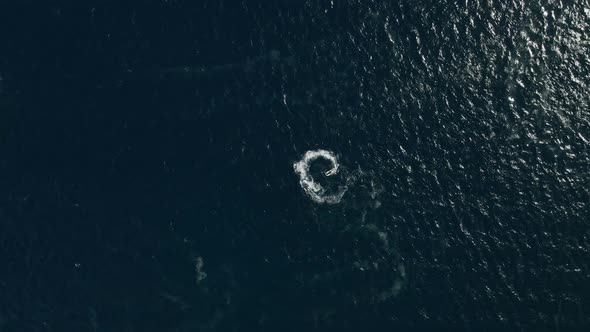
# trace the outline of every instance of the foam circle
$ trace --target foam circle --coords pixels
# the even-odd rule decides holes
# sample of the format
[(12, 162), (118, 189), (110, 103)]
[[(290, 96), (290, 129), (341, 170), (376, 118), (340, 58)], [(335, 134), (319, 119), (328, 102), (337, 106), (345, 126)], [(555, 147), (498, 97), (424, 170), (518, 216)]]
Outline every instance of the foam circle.
[(326, 189), (319, 183), (314, 180), (310, 173), (310, 164), (315, 160), (322, 158), (330, 162), (331, 164), (331, 168), (323, 174), (326, 176), (332, 176), (338, 173), (340, 165), (339, 164), (336, 155), (330, 151), (320, 149), (320, 150), (307, 151), (301, 160), (293, 164), (295, 173), (300, 177), (300, 184), (305, 193), (316, 203), (336, 204), (340, 202), (347, 190), (347, 186), (340, 187), (338, 191), (334, 193), (327, 193)]

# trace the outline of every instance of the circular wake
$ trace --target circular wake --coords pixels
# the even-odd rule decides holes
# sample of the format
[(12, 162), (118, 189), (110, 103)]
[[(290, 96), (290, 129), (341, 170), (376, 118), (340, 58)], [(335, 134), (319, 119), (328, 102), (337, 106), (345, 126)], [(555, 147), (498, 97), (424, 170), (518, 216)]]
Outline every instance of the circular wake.
[(321, 150), (307, 151), (303, 157), (304, 158), (293, 165), (295, 172), (300, 177), (300, 184), (305, 193), (314, 201), (321, 204), (321, 203), (334, 204), (339, 203), (348, 188), (345, 186), (341, 186), (333, 193), (328, 192), (321, 184), (315, 181), (310, 173), (310, 165), (312, 161), (322, 158), (330, 162), (331, 168), (324, 173), (327, 178), (337, 174), (340, 166), (336, 156), (333, 152), (319, 149)]

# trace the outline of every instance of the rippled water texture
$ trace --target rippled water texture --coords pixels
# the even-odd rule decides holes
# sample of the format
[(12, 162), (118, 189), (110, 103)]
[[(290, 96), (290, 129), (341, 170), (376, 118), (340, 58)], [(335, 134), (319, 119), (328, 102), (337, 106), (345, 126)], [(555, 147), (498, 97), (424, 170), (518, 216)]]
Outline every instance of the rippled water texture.
[[(431, 322), (462, 322), (467, 326), (483, 322), (511, 326), (588, 326), (590, 289), (584, 284), (588, 279), (590, 159), (589, 150), (590, 4), (586, 1), (572, 3), (478, 2), (455, 3), (447, 1), (427, 4), (370, 4), (357, 6), (358, 14), (348, 16), (350, 25), (340, 24), (342, 17), (331, 14), (330, 7), (319, 19), (332, 35), (311, 47), (313, 54), (308, 61), (309, 71), (318, 73), (304, 90), (295, 88), (287, 93), (287, 107), (295, 114), (304, 113), (304, 94), (318, 96), (307, 106), (318, 110), (304, 120), (293, 117), (289, 127), (311, 129), (293, 133), (293, 143), (316, 141), (339, 141), (346, 145), (337, 151), (377, 173), (375, 180), (386, 189), (381, 198), (386, 219), (371, 219), (397, 238), (396, 245), (409, 272), (410, 282), (393, 304), (392, 315), (403, 320), (398, 308), (409, 299), (416, 304), (413, 314)], [(299, 79), (305, 70), (297, 65), (290, 74)]]

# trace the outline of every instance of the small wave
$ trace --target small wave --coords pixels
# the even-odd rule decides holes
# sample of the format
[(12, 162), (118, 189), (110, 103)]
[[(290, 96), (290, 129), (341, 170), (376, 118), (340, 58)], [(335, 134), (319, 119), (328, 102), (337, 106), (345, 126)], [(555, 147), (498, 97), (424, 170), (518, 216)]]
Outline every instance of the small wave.
[(340, 202), (342, 198), (348, 189), (347, 186), (342, 186), (334, 193), (330, 193), (319, 183), (314, 180), (310, 173), (310, 165), (312, 161), (322, 158), (330, 162), (332, 167), (323, 174), (328, 177), (337, 175), (340, 166), (336, 156), (333, 152), (319, 149), (321, 150), (307, 151), (302, 158), (303, 159), (293, 164), (295, 172), (300, 177), (300, 184), (305, 193), (316, 203), (336, 204)]

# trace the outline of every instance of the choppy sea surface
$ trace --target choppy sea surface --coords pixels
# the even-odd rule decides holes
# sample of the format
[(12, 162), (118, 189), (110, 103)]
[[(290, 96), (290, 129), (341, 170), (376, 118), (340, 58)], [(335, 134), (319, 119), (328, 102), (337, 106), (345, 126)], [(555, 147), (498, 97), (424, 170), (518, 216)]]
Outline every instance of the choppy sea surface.
[(35, 3), (28, 1), (0, 5), (0, 320), (0, 331), (435, 331), (588, 331), (590, 324), (590, 1), (368, 1), (170, 1), (136, 2), (95, 1)]

